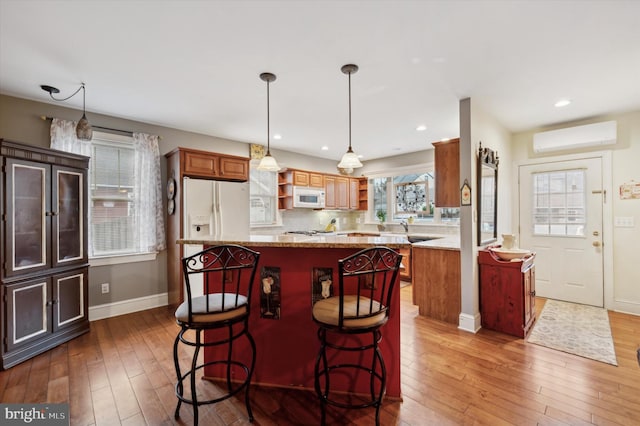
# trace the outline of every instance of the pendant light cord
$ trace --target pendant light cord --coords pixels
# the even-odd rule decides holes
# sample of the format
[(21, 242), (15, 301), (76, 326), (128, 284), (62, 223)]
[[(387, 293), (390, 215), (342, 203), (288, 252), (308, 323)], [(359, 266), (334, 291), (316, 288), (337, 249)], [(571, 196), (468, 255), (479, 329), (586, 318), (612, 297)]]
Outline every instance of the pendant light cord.
[(270, 103), (269, 88), (270, 83), (267, 79), (267, 143), (268, 143), (267, 147), (267, 151), (266, 155), (270, 157), (270, 106), (269, 108)]
[[(55, 100), (58, 101), (65, 101), (71, 98), (77, 94), (80, 90), (83, 90), (83, 110), (84, 108), (84, 99), (85, 101), (84, 94), (85, 94), (84, 89), (85, 86), (84, 83), (81, 83), (81, 85), (74, 93), (69, 96), (68, 97), (59, 99), (54, 97), (52, 92), (49, 91), (50, 97)], [(58, 90), (56, 89), (55, 89), (56, 91)]]
[(348, 85), (349, 95), (348, 97), (349, 105), (349, 152), (352, 152), (351, 141), (351, 72), (349, 72), (348, 75)]

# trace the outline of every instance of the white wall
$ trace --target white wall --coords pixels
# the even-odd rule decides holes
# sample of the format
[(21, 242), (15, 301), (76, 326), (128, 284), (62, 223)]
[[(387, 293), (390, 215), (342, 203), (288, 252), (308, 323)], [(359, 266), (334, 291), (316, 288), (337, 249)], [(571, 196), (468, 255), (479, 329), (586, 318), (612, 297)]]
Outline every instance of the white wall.
[(483, 146), (496, 151), (499, 157), (498, 188), (498, 207), (497, 212), (498, 220), (497, 233), (499, 238), (501, 233), (511, 233), (512, 228), (511, 213), (512, 198), (511, 194), (512, 182), (509, 172), (512, 161), (511, 144), (511, 134), (497, 119), (486, 112), (479, 103), (469, 99), (462, 99), (460, 103), (460, 181), (468, 180), (472, 189), (472, 206), (461, 207), (460, 233), (461, 237), (461, 310), (459, 325), (461, 329), (474, 332), (480, 327), (477, 253), (481, 247), (477, 247), (477, 183), (476, 174), (478, 150), (481, 142)]
[[(591, 151), (602, 151), (604, 147), (612, 153), (612, 173), (613, 193), (607, 196), (613, 203), (613, 217), (633, 217), (635, 227), (630, 228), (612, 227), (612, 264), (604, 266), (612, 268), (612, 300), (605, 306), (609, 309), (640, 315), (640, 268), (638, 267), (640, 243), (640, 199), (621, 200), (618, 191), (621, 184), (631, 181), (640, 182), (640, 111), (625, 114), (597, 117), (577, 122), (559, 124), (552, 127), (542, 128), (514, 134), (512, 140), (512, 160), (514, 164), (530, 160)], [(618, 124), (617, 144), (610, 146), (545, 154), (535, 154), (532, 147), (533, 135), (537, 132), (605, 121), (616, 120)], [(517, 211), (517, 197), (514, 196), (513, 212)], [(514, 183), (513, 194), (516, 189)]]

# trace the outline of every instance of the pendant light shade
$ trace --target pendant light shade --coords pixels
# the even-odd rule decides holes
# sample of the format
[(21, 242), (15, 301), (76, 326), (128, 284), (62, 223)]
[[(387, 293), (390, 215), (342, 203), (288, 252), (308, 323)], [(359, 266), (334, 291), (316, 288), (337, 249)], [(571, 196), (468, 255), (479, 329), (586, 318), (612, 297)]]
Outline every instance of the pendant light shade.
[(61, 91), (54, 87), (47, 85), (42, 85), (40, 86), (43, 90), (48, 92), (51, 98), (56, 101), (65, 101), (69, 99), (74, 96), (81, 90), (83, 91), (83, 115), (76, 125), (76, 135), (77, 139), (85, 141), (90, 141), (92, 138), (92, 128), (86, 116), (85, 103), (85, 84), (81, 82), (81, 86), (71, 95), (67, 97), (62, 99), (58, 99), (53, 96), (54, 93), (58, 93)]
[(260, 73), (260, 78), (267, 83), (267, 151), (265, 155), (261, 160), (257, 168), (257, 170), (267, 171), (272, 172), (276, 172), (280, 170), (280, 168), (277, 163), (275, 159), (270, 152), (270, 111), (269, 84), (276, 80), (276, 76), (271, 73)]
[(348, 103), (349, 107), (349, 144), (347, 152), (343, 156), (340, 162), (337, 167), (344, 169), (351, 169), (363, 167), (357, 155), (353, 152), (351, 144), (351, 74), (352, 74), (358, 71), (358, 66), (353, 64), (348, 64), (341, 67), (342, 72), (348, 75), (349, 89)]

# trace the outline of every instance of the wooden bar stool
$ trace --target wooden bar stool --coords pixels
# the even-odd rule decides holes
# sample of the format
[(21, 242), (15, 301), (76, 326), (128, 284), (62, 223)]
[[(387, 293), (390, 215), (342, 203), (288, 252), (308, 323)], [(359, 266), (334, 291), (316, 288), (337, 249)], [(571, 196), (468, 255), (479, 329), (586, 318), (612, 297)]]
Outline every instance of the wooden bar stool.
[[(378, 346), (382, 336), (380, 329), (387, 322), (395, 283), (402, 258), (400, 254), (386, 247), (373, 247), (358, 252), (338, 262), (339, 276), (338, 295), (319, 300), (314, 304), (312, 312), (314, 322), (319, 325), (318, 334), (320, 347), (315, 366), (315, 389), (321, 404), (321, 424), (326, 424), (326, 404), (349, 409), (357, 408), (376, 407), (376, 425), (379, 425), (379, 413), (386, 386), (386, 370), (383, 358)], [(364, 396), (355, 386), (351, 395), (331, 391), (330, 384), (332, 380), (339, 381), (349, 377), (353, 380), (362, 375), (368, 379), (368, 385)], [(370, 362), (363, 363), (366, 351), (371, 352)]]
[[(186, 300), (175, 311), (176, 321), (181, 328), (174, 342), (173, 353), (177, 379), (175, 390), (178, 400), (174, 418), (179, 419), (181, 403), (193, 405), (194, 426), (198, 424), (198, 406), (208, 404), (213, 404), (227, 399), (244, 390), (246, 407), (249, 421), (253, 421), (249, 395), (250, 384), (254, 369), (256, 356), (256, 346), (248, 328), (253, 283), (260, 254), (245, 247), (234, 245), (222, 245), (207, 248), (195, 254), (181, 259), (187, 292)], [(224, 383), (226, 393), (213, 399), (199, 400), (196, 390), (196, 371), (210, 365), (219, 365), (226, 370), (226, 379)], [(205, 362), (198, 364), (198, 355), (201, 347), (211, 347), (227, 344), (226, 357)], [(233, 342), (243, 336), (247, 338), (252, 348), (250, 361), (233, 359)], [(180, 342), (195, 348), (190, 367), (185, 373), (181, 372), (178, 349)], [(184, 381), (190, 377), (190, 395), (184, 395)], [(202, 295), (196, 297), (192, 295), (198, 286), (202, 286)], [(212, 334), (203, 339), (202, 334), (205, 330)], [(238, 372), (244, 375), (239, 383), (237, 378)], [(202, 276), (202, 281), (198, 280), (195, 276)]]

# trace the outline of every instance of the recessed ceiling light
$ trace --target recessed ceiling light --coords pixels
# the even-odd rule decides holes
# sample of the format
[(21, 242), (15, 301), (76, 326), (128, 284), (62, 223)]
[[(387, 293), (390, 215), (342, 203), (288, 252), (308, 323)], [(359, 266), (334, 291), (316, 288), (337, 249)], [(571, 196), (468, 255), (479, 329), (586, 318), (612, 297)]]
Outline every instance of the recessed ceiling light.
[(274, 139), (278, 140), (282, 139), (282, 136), (279, 134), (274, 134), (273, 137)]
[(321, 150), (325, 151), (329, 150), (329, 147), (325, 145), (326, 146), (322, 146), (321, 149)]
[(416, 131), (425, 131), (427, 128), (427, 126), (425, 125), (419, 125), (416, 127)]
[(570, 104), (571, 102), (571, 100), (567, 99), (560, 99), (562, 100), (558, 100), (554, 105), (554, 106), (559, 108), (560, 107), (564, 107)]
[(443, 138), (442, 137), (441, 142), (446, 142), (450, 140), (449, 138)]

